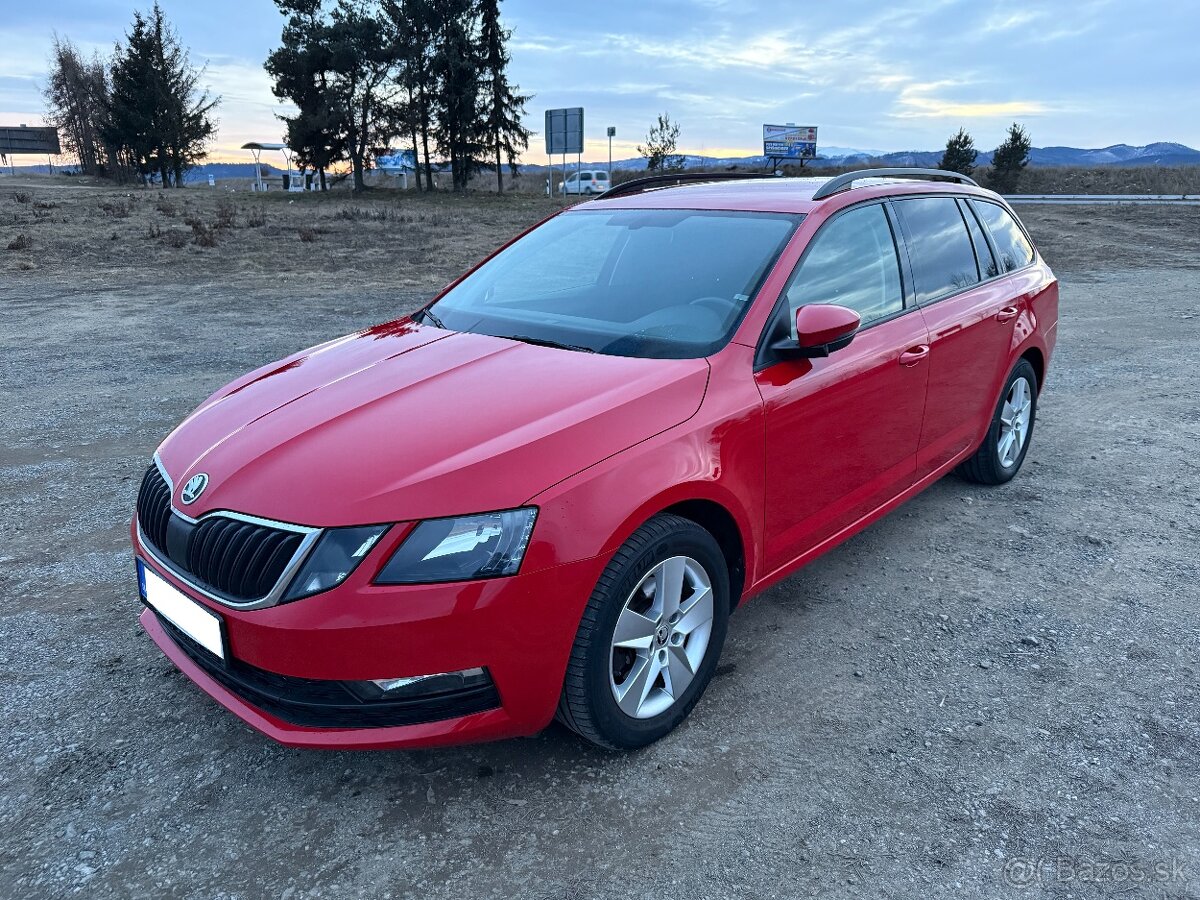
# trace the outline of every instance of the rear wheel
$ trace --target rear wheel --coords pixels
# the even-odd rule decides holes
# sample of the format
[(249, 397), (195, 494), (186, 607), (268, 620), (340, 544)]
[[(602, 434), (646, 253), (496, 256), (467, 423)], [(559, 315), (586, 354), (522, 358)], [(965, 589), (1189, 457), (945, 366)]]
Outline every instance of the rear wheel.
[(666, 514), (654, 517), (634, 533), (613, 558), (599, 580), (580, 622), (560, 701), (557, 718), (589, 741), (615, 750), (642, 747), (666, 735), (689, 714), (713, 676), (726, 633), (729, 595), (728, 568), (713, 535), (690, 520)]
[(1029, 360), (1021, 359), (1014, 368), (1006, 381), (985, 439), (974, 455), (961, 465), (959, 472), (968, 480), (984, 484), (1002, 484), (1012, 479), (1019, 470), (1028, 451), (1035, 420), (1037, 397), (1037, 376)]

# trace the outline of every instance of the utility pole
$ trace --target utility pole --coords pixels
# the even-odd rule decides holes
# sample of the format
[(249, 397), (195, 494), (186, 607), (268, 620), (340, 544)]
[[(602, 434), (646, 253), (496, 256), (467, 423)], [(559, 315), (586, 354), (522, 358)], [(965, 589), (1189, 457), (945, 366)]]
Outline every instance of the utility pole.
[(616, 128), (612, 126), (607, 127), (608, 147), (608, 170), (609, 182), (611, 185), (613, 179), (612, 168), (612, 140), (616, 133)]

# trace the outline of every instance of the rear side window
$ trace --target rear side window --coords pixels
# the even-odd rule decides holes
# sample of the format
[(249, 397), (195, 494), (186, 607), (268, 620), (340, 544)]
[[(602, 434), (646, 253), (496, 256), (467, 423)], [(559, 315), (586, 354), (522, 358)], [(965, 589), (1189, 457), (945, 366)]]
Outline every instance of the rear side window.
[(864, 325), (897, 312), (904, 308), (898, 257), (891, 229), (882, 205), (874, 204), (844, 212), (822, 227), (813, 239), (786, 290), (791, 326), (794, 332), (796, 309), (807, 304), (838, 304), (857, 311)]
[(907, 230), (909, 252), (915, 283), (917, 303), (922, 303), (978, 283), (980, 279), (974, 251), (965, 222), (953, 197), (900, 199), (894, 202)]
[(592, 174), (589, 172), (585, 172), (580, 175), (580, 180), (585, 181), (592, 181)]
[(975, 250), (978, 267), (984, 278), (993, 278), (999, 274), (995, 258), (977, 219), (975, 215), (965, 201), (960, 201), (960, 209), (967, 223), (970, 236)]
[(974, 205), (995, 242), (1003, 271), (1008, 272), (1018, 269), (1032, 262), (1034, 258), (1034, 250), (1021, 228), (1007, 210), (993, 203), (977, 201)]

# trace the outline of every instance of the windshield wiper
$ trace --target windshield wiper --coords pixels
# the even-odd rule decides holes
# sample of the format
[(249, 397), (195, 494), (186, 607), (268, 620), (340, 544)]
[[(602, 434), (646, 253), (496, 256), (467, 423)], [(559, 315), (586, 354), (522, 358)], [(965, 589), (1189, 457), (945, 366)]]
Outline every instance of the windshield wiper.
[(533, 345), (569, 350), (578, 352), (593, 353), (598, 352), (590, 347), (523, 335), (507, 335), (509, 339)]
[(422, 319), (428, 319), (432, 324), (441, 329), (448, 330), (440, 318), (429, 309), (426, 309), (421, 312)]

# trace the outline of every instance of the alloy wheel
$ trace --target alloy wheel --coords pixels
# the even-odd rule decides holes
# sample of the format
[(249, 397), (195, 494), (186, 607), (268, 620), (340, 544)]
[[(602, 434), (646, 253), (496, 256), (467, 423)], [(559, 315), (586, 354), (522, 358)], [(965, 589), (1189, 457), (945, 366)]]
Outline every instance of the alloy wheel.
[(629, 717), (641, 719), (652, 718), (668, 710), (686, 691), (705, 658), (713, 626), (713, 593), (711, 581), (703, 566), (690, 556), (675, 556), (656, 564), (639, 582), (627, 599), (617, 620), (611, 644), (610, 685), (619, 708)]
[(997, 445), (997, 450), (1000, 463), (1006, 468), (1011, 468), (1020, 459), (1021, 453), (1027, 439), (1032, 407), (1032, 393), (1029, 382), (1022, 377), (1016, 379), (1012, 384), (1001, 411), (1000, 418), (1000, 433)]

